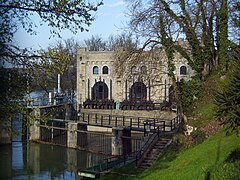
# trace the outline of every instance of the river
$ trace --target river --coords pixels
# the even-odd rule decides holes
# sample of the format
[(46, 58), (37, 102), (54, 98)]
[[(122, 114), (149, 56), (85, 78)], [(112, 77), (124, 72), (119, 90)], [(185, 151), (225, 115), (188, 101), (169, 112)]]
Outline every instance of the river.
[[(11, 145), (0, 146), (0, 179), (2, 180), (12, 179), (16, 180), (29, 179), (68, 179), (79, 179), (77, 173), (79, 169), (84, 169), (84, 168), (99, 164), (106, 156), (101, 155), (78, 150), (54, 145), (50, 145), (35, 143), (29, 143), (21, 141), (21, 135), (19, 134), (14, 137)], [(21, 123), (18, 121), (12, 125), (16, 128), (21, 131)]]

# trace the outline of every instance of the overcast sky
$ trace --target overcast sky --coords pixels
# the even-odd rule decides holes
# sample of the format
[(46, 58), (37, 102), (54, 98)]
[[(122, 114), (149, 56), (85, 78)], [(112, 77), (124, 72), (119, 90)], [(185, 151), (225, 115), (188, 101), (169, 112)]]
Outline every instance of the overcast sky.
[[(79, 32), (75, 35), (70, 32), (66, 30), (61, 33), (62, 39), (67, 39), (72, 37), (80, 42), (84, 42), (84, 39), (88, 39), (93, 35), (98, 35), (106, 39), (111, 35), (121, 34), (121, 33), (126, 25), (127, 21), (127, 17), (125, 15), (126, 10), (127, 12), (126, 3), (122, 0), (104, 0), (104, 5), (100, 6), (95, 16), (96, 18), (95, 20), (89, 28), (89, 32)], [(54, 38), (50, 38), (49, 28), (45, 25), (40, 27), (37, 29), (38, 35), (33, 36), (29, 35), (21, 29), (16, 33), (15, 38), (16, 42), (20, 47), (24, 48), (26, 47), (35, 49), (46, 48), (49, 44), (53, 44), (58, 39)]]

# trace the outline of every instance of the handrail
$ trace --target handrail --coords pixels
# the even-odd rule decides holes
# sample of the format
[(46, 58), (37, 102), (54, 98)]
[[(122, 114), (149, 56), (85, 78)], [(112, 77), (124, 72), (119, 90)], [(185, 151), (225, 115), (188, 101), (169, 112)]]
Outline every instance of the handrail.
[[(143, 154), (146, 154), (149, 147), (151, 147), (153, 143), (156, 139), (157, 138), (161, 137), (160, 136), (160, 134), (159, 125), (157, 128), (157, 133), (155, 132), (150, 136), (146, 142), (138, 152), (137, 151), (136, 158), (136, 165), (138, 165), (138, 161), (145, 155)], [(151, 141), (149, 140), (152, 139)]]
[[(124, 126), (129, 127), (132, 129), (138, 129), (143, 130), (144, 124), (144, 120), (148, 119), (153, 121), (153, 126), (151, 126), (151, 130), (156, 130), (158, 125), (164, 131), (166, 131), (166, 128), (170, 128), (170, 131), (174, 130), (179, 122), (177, 118), (176, 120), (176, 117), (170, 120), (154, 118), (146, 118), (142, 117), (126, 116), (113, 115), (105, 114), (99, 114), (98, 118), (97, 115), (97, 113), (82, 113), (82, 120), (90, 125), (95, 125), (105, 127), (112, 127), (120, 125)], [(95, 116), (93, 117), (90, 116)], [(91, 121), (90, 119), (91, 117)]]
[[(108, 170), (114, 167), (127, 164), (135, 161), (137, 165), (138, 160), (143, 157), (149, 146), (151, 146), (158, 136), (159, 138), (160, 132), (159, 127), (158, 125), (157, 132), (152, 133), (151, 135), (141, 148), (137, 151), (127, 155), (115, 156), (114, 156), (104, 159), (104, 162), (99, 164), (95, 166), (90, 167), (83, 170), (84, 171), (90, 171), (99, 172)], [(153, 140), (150, 140), (151, 139)]]

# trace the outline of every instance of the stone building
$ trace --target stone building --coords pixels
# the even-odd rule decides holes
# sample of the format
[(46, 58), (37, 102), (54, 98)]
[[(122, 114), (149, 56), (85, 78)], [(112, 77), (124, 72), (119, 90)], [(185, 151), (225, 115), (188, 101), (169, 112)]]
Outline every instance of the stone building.
[[(162, 103), (173, 101), (171, 81), (168, 76), (167, 72), (168, 68), (167, 63), (165, 50), (160, 48), (153, 51), (155, 52), (144, 52), (140, 60), (136, 62), (125, 61), (121, 66), (114, 57), (114, 51), (90, 51), (86, 48), (79, 48), (77, 54), (77, 100), (78, 108), (114, 109), (155, 109), (160, 107)], [(175, 75), (178, 82), (182, 79), (189, 80), (194, 73), (192, 69), (188, 64), (186, 59), (176, 52), (174, 59), (175, 69)], [(116, 73), (120, 70), (122, 73)], [(183, 44), (183, 41), (178, 42)]]

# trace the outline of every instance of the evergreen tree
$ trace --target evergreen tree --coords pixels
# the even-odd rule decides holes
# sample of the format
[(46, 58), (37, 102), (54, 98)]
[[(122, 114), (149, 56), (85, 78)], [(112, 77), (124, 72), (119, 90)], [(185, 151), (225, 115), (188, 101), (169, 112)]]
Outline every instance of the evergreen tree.
[(240, 86), (240, 62), (239, 59), (231, 73), (229, 80), (225, 85), (225, 86), (221, 92), (217, 92), (215, 96), (215, 104), (217, 105), (216, 116), (218, 118), (222, 120), (225, 127), (226, 127), (227, 133), (235, 132), (239, 135), (240, 125), (240, 90), (239, 92)]

